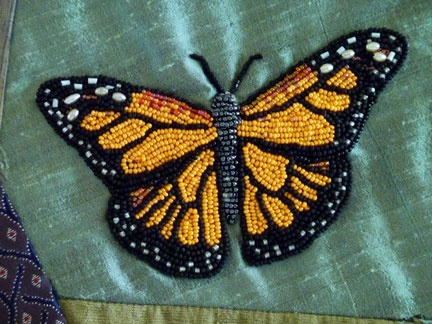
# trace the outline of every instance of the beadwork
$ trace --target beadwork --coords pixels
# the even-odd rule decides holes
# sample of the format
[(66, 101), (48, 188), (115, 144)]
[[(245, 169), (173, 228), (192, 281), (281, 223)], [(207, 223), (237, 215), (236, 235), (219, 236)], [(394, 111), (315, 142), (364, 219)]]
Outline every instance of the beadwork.
[(254, 60), (261, 59), (260, 55), (252, 56), (246, 63), (229, 91), (224, 91), (203, 58), (195, 54), (190, 56), (200, 63), (206, 76), (218, 92), (212, 102), (210, 111), (165, 94), (104, 76), (59, 78), (50, 80), (42, 85), (37, 94), (37, 103), (47, 120), (64, 139), (78, 150), (96, 175), (104, 181), (112, 194), (107, 215), (113, 234), (124, 247), (167, 274), (197, 278), (212, 276), (221, 269), (229, 249), (226, 226), (239, 218), (242, 232), (242, 250), (245, 260), (252, 265), (268, 263), (299, 253), (317, 238), (335, 220), (348, 196), (350, 184), (350, 169), (348, 154), (358, 139), (370, 110), (378, 95), (399, 69), (407, 54), (407, 45), (403, 36), (388, 29), (368, 29), (341, 37), (283, 74), (268, 87), (239, 105), (234, 93)]

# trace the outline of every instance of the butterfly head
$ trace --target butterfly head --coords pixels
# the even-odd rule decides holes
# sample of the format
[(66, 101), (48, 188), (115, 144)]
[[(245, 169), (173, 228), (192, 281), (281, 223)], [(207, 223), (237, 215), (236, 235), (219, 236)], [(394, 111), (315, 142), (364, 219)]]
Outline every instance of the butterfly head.
[(214, 107), (218, 107), (229, 106), (238, 105), (237, 100), (237, 99), (233, 93), (226, 91), (225, 92), (221, 92), (216, 95), (213, 100), (213, 105)]

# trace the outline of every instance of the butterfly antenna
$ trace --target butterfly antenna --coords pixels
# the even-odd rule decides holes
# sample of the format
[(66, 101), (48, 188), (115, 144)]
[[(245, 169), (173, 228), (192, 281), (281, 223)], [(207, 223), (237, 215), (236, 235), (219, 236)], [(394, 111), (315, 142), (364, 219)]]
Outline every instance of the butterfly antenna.
[(237, 77), (230, 90), (230, 93), (235, 93), (236, 89), (237, 90), (241, 83), (244, 77), (247, 73), (247, 72), (254, 61), (262, 59), (264, 57), (260, 54), (251, 55), (244, 65), (242, 69), (239, 73)]
[(207, 78), (210, 83), (214, 86), (218, 93), (220, 93), (224, 92), (224, 90), (212, 72), (210, 68), (208, 63), (203, 56), (196, 54), (191, 54), (190, 57), (195, 60), (199, 62), (202, 67), (204, 74)]

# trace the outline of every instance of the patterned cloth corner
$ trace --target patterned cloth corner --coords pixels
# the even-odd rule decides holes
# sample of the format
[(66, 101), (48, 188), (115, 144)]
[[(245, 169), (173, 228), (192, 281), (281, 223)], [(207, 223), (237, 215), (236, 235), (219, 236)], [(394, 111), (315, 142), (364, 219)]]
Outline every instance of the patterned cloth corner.
[(9, 200), (2, 185), (0, 183), (0, 192), (1, 196), (0, 205), (0, 323), (21, 323), (25, 324), (36, 323), (42, 323), (46, 324), (50, 323), (61, 324), (66, 322), (58, 302), (57, 297), (49, 280), (43, 270), (40, 262), (27, 236), (20, 220)]

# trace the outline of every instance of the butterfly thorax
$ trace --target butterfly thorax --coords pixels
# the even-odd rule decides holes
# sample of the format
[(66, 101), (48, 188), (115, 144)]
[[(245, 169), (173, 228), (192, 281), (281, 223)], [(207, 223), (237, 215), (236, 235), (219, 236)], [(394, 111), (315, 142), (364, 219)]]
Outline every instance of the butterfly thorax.
[(239, 180), (237, 154), (238, 156), (237, 126), (241, 123), (240, 114), (240, 108), (234, 95), (229, 92), (223, 92), (216, 95), (212, 103), (212, 113), (218, 133), (217, 167), (219, 173), (218, 177), (219, 181), (218, 185), (222, 204), (221, 208), (225, 217), (229, 223), (233, 223), (238, 215), (238, 186)]

